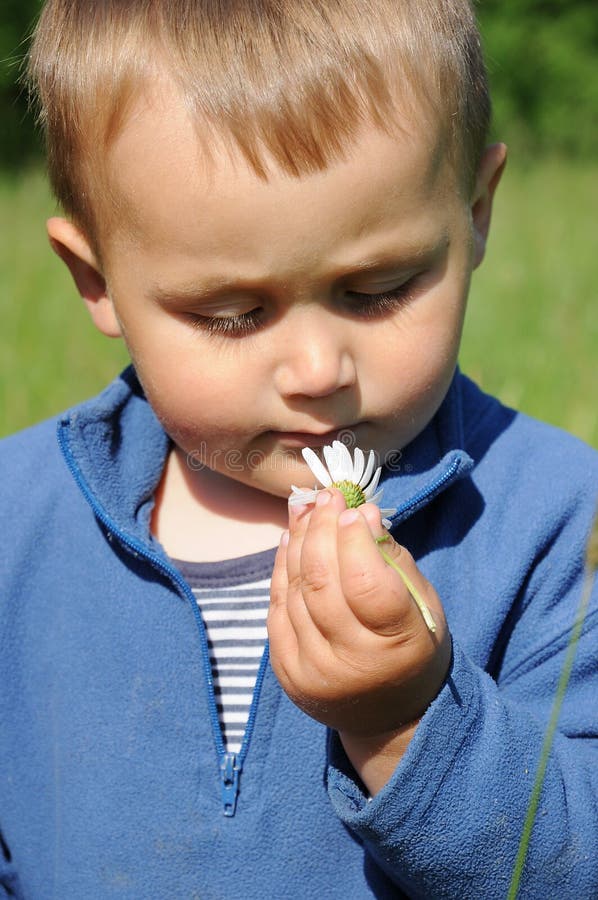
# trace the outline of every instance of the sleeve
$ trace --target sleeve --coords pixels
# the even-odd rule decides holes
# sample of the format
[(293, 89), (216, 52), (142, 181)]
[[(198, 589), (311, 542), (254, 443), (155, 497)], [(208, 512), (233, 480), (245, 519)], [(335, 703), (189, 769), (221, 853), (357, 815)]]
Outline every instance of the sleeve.
[(3, 837), (1, 830), (0, 832), (0, 900), (11, 898), (11, 900), (25, 900), (24, 895), (20, 887), (17, 873), (11, 859), (10, 852)]
[[(556, 555), (546, 554), (529, 581), (524, 598), (514, 617), (497, 681), (473, 663), (455, 639), (450, 673), (439, 695), (427, 711), (393, 777), (369, 803), (336, 735), (331, 738), (328, 777), (328, 793), (339, 818), (361, 839), (376, 862), (410, 898), (484, 900), (507, 897), (544, 738), (581, 596), (582, 559), (570, 560), (571, 552)], [(521, 900), (542, 900), (553, 895), (563, 900), (598, 897), (598, 714), (598, 591), (594, 585), (551, 749), (518, 895)]]

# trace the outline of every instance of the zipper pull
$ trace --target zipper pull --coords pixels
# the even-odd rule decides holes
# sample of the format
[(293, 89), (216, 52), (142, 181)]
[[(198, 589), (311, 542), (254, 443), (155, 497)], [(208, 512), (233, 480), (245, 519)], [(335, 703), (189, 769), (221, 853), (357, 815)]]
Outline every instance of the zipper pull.
[(221, 791), (224, 815), (228, 817), (234, 816), (236, 808), (237, 799), (239, 791), (239, 779), (241, 767), (237, 765), (237, 759), (234, 753), (225, 752), (222, 757), (220, 765), (221, 781)]

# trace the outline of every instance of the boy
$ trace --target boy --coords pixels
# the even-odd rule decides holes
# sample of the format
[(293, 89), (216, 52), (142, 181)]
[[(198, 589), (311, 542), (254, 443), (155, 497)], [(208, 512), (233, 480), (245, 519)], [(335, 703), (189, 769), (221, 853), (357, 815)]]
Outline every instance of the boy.
[[(489, 106), (475, 25), (467, 2), (246, 2), (49, 0), (42, 14), (30, 62), (46, 128), (52, 183), (68, 216), (47, 223), (52, 246), (68, 267), (99, 331), (125, 340), (134, 364), (97, 399), (3, 444), (2, 729), (0, 744), (1, 883), (6, 896), (67, 898), (506, 897), (542, 741), (579, 598), (584, 551), (598, 486), (597, 456), (578, 442), (502, 407), (459, 374), (456, 361), (471, 272), (483, 259), (493, 196), (506, 159), (503, 145), (485, 146)], [(522, 896), (595, 896), (596, 784), (595, 749), (596, 605), (586, 620), (551, 756), (525, 871)], [(375, 540), (385, 536), (377, 505), (348, 510), (338, 489), (321, 491), (315, 504), (286, 509), (292, 484), (310, 487), (315, 479), (299, 453), (346, 437), (384, 462), (384, 504), (396, 508), (385, 550), (425, 597), (437, 626), (430, 632), (399, 576), (382, 558)], [(262, 652), (264, 601), (270, 591), (270, 659)]]

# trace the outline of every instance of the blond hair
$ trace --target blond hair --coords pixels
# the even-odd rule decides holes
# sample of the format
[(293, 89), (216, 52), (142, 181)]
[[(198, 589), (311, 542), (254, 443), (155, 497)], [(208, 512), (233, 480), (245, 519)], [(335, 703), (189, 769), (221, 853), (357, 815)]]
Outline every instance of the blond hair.
[(438, 116), (465, 173), (465, 183), (471, 185), (487, 135), (490, 109), (485, 71), (474, 14), (468, 0), (186, 0), (47, 0), (39, 19), (29, 59), (28, 76), (46, 138), (49, 173), (54, 193), (64, 209), (93, 239), (96, 223), (98, 163), (125, 120), (131, 101), (161, 73), (173, 80), (198, 126), (198, 133), (208, 156), (211, 135), (223, 138), (239, 150), (258, 176), (267, 179), (267, 157), (284, 171), (296, 176), (323, 169), (342, 157), (364, 121), (388, 131), (397, 123), (397, 93), (403, 103), (416, 100), (419, 113)]

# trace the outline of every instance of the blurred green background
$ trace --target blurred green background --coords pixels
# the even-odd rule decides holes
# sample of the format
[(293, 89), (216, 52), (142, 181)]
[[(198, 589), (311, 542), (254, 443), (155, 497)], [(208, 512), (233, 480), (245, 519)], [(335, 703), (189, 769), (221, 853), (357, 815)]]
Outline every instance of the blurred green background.
[[(510, 144), (510, 161), (497, 198), (488, 257), (475, 275), (461, 358), (462, 368), (507, 403), (561, 426), (598, 447), (598, 316), (596, 311), (598, 172), (598, 2), (592, 0), (483, 0), (477, 6), (490, 73), (495, 111), (493, 134)], [(40, 147), (17, 76), (31, 27), (40, 6), (39, 0), (2, 0), (0, 25), (0, 327), (3, 338), (0, 356), (0, 435), (19, 429), (97, 392), (127, 361), (121, 344), (96, 334), (62, 264), (50, 252), (44, 233), (44, 219), (56, 211), (45, 182)]]

